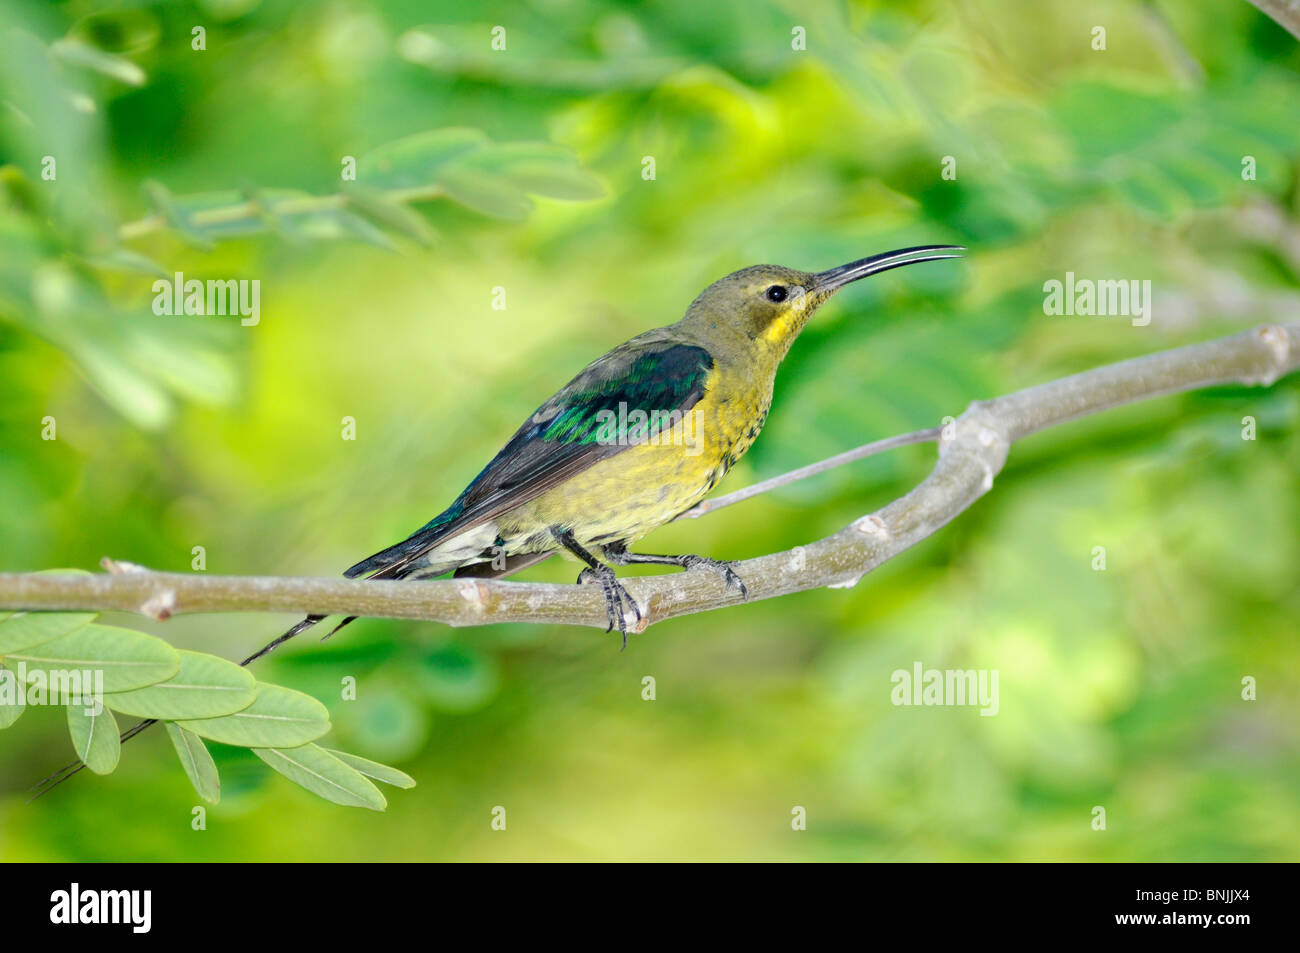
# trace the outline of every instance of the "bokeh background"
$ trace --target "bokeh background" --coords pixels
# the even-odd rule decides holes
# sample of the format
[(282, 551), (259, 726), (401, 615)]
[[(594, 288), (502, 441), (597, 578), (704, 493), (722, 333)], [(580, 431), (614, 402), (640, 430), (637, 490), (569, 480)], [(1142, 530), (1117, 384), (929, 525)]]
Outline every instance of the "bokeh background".
[[(674, 321), (701, 287), (738, 266), (769, 261), (815, 270), (892, 247), (934, 241), (969, 245), (969, 260), (896, 271), (842, 293), (807, 329), (782, 371), (766, 433), (720, 488), (726, 491), (892, 433), (932, 426), (969, 402), (1116, 360), (1296, 316), (1300, 299), (1300, 43), (1246, 2), (878, 2), (256, 2), (1, 2), (0, 41), (0, 570), (93, 567), (106, 555), (182, 572), (203, 545), (209, 573), (329, 575), (408, 533), (444, 507), (530, 411), (588, 360), (641, 329)], [(454, 631), (439, 625), (366, 619), (325, 644), (307, 638), (259, 667), (259, 677), (311, 692), (330, 706), (339, 746), (404, 768), (420, 786), (390, 793), (385, 815), (333, 806), (300, 790), (245, 753), (215, 745), (224, 791), (203, 833), (189, 828), (195, 796), (161, 732), (131, 742), (114, 776), (82, 776), (30, 805), (24, 789), (72, 755), (61, 711), (33, 710), (0, 737), (0, 858), (7, 860), (573, 859), (1294, 860), (1300, 857), (1300, 385), (1288, 379), (1268, 390), (1229, 387), (1153, 401), (1054, 429), (1017, 445), (993, 492), (947, 529), (858, 583), (666, 622), (629, 644), (589, 629), (515, 625)], [(536, 142), (548, 174), (507, 180), (485, 174), (389, 223), (339, 213), (208, 236), (186, 227), (188, 211), (284, 190), (338, 194), (341, 162), (408, 136), (451, 128), (476, 129), (492, 143)], [(650, 536), (646, 550), (745, 558), (815, 540), (904, 492), (928, 472), (934, 448), (919, 446), (867, 461)], [(261, 281), (261, 322), (151, 314), (153, 271)], [(892, 706), (890, 674), (919, 660), (928, 667), (998, 669), (1001, 712)], [(1151, 279), (1157, 296), (1153, 321), (1044, 315), (1042, 282), (1064, 276)], [(282, 630), (292, 616), (227, 615), (121, 622), (235, 659)], [(553, 559), (523, 577), (571, 582), (576, 566)], [(359, 679), (359, 701), (338, 700), (346, 675)], [(489, 829), (494, 805), (508, 808), (508, 831)], [(1258, 701), (1241, 700), (1242, 677), (1258, 679)], [(791, 831), (793, 806), (807, 808), (808, 830)], [(56, 156), (57, 180), (41, 179), (42, 156)], [(643, 676), (657, 678), (657, 700), (641, 700)], [(341, 418), (356, 418), (357, 440), (341, 440)], [(1107, 808), (1107, 831), (1091, 830), (1095, 805)], [(57, 441), (40, 439), (45, 416), (57, 419)], [(1242, 440), (1244, 416), (1258, 420), (1258, 439)]]

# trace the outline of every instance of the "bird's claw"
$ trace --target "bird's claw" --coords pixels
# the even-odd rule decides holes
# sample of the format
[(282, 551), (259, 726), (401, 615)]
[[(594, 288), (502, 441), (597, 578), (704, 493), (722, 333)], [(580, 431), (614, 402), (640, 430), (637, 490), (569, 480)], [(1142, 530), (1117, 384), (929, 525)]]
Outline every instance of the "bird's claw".
[(713, 559), (709, 557), (694, 555), (687, 558), (686, 569), (705, 568), (723, 577), (726, 589), (738, 591), (743, 599), (747, 600), (748, 596), (747, 588), (741, 578), (734, 570), (731, 562)]
[(640, 608), (627, 590), (617, 579), (612, 569), (604, 566), (600, 569), (588, 568), (579, 573), (578, 584), (590, 584), (594, 581), (601, 585), (604, 594), (609, 621), (606, 631), (611, 632), (616, 626), (622, 635), (622, 649), (626, 649), (628, 632), (624, 607), (631, 609), (638, 623), (643, 617)]

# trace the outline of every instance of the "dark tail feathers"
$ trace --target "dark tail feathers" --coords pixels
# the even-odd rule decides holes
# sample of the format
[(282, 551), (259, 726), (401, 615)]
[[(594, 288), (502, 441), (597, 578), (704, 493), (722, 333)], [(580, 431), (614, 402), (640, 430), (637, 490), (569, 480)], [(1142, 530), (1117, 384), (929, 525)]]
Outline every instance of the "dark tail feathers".
[(367, 558), (350, 567), (342, 574), (348, 579), (372, 573), (381, 573), (403, 565), (407, 562), (421, 555), (430, 548), (428, 540), (437, 534), (429, 531), (421, 531), (405, 540)]
[(373, 573), (376, 578), (402, 578), (411, 573), (407, 566), (461, 528), (470, 528), (462, 525), (465, 514), (463, 500), (457, 500), (453, 505), (406, 539), (375, 554), (355, 564), (344, 572), (345, 577), (352, 578)]

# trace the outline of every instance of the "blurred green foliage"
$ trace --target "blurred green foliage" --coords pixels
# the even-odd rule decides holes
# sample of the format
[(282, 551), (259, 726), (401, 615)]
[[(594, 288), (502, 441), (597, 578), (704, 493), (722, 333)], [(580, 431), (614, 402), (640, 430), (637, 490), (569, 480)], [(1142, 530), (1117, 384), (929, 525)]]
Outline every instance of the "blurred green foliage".
[[(463, 487), (525, 415), (592, 357), (643, 328), (676, 320), (697, 290), (733, 268), (764, 261), (818, 269), (895, 246), (955, 240), (972, 248), (968, 263), (896, 271), (845, 293), (806, 330), (782, 372), (766, 433), (722, 490), (960, 412), (967, 402), (1123, 358), (1293, 316), (1300, 298), (1300, 47), (1248, 3), (961, 3), (542, 0), (479, 3), (250, 0), (0, 3), (0, 570), (95, 565), (104, 554), (184, 571), (202, 545), (209, 573), (331, 574), (421, 525)], [(317, 803), (243, 752), (214, 745), (224, 789), (203, 833), (189, 828), (194, 795), (161, 734), (132, 742), (111, 779), (81, 777), (29, 806), (22, 794), (68, 742), (62, 712), (33, 710), (0, 738), (0, 858), (19, 859), (380, 859), (610, 858), (1295, 860), (1300, 854), (1300, 391), (1288, 380), (1269, 391), (1226, 387), (1138, 405), (1052, 430), (1016, 446), (995, 490), (950, 528), (846, 590), (814, 592), (662, 623), (618, 653), (615, 639), (585, 630), (516, 625), (467, 630), (374, 620), (266, 662), (258, 676), (322, 698), (344, 747), (400, 766), (420, 782), (377, 816)], [(930, 449), (909, 448), (654, 534), (644, 548), (743, 558), (808, 542), (905, 491), (928, 470)], [(479, 169), (437, 199), (378, 209), (363, 194), (344, 207), (370, 228), (302, 229), (273, 213), (281, 197), (341, 195), (340, 162), (433, 134), (501, 145), (524, 170)], [(261, 280), (262, 320), (155, 316), (150, 309), (153, 273)], [(1155, 320), (1044, 316), (1042, 283), (1065, 275), (1153, 280)], [(998, 669), (1001, 711), (892, 706), (890, 674), (919, 660), (929, 668)], [(159, 631), (176, 645), (240, 658), (292, 620), (216, 615), (175, 620)], [(266, 229), (231, 237), (192, 235), (193, 196), (247, 206)], [(528, 576), (568, 582), (576, 569), (554, 559)], [(1242, 677), (1258, 678), (1259, 700), (1241, 700)], [(495, 805), (508, 809), (507, 832), (490, 830)], [(808, 830), (791, 831), (793, 806), (807, 808)], [(1095, 805), (1107, 808), (1107, 832), (1090, 829)], [(1244, 416), (1258, 420), (1258, 440), (1241, 440)], [(643, 676), (656, 678), (657, 700), (641, 700)], [(357, 440), (340, 440), (342, 418), (356, 419)], [(57, 180), (41, 179), (43, 157), (57, 158)], [(339, 699), (346, 677), (357, 679), (357, 701)]]

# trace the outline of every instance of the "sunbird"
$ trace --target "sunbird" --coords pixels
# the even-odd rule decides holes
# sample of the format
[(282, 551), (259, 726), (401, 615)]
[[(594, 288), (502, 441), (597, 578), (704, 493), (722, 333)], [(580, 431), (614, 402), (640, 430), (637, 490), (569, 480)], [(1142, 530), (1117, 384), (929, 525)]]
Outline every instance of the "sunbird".
[[(656, 555), (630, 552), (628, 546), (699, 503), (753, 444), (768, 417), (778, 367), (810, 318), (829, 297), (852, 282), (906, 265), (960, 257), (961, 245), (924, 245), (887, 252), (815, 273), (774, 265), (754, 265), (729, 274), (705, 288), (676, 323), (641, 333), (596, 359), (542, 405), (526, 421), (450, 506), (407, 538), (349, 567), (344, 576), (391, 580), (419, 580), (446, 574), (498, 577), (511, 574), (562, 551), (585, 563), (577, 582), (600, 584), (604, 592), (610, 631), (618, 627), (626, 647), (628, 612), (639, 622), (642, 611), (616, 577), (613, 566), (655, 564), (710, 570), (745, 598), (746, 587), (729, 562), (700, 555)], [(251, 661), (326, 618), (313, 613), (244, 662)], [(356, 619), (348, 616), (334, 631)]]
[[(777, 265), (755, 265), (729, 274), (705, 288), (676, 323), (639, 334), (592, 362), (529, 417), (500, 451), (447, 508), (407, 538), (349, 567), (344, 576), (386, 580), (425, 579), (441, 575), (503, 577), (563, 551), (585, 563), (577, 582), (602, 585), (610, 630), (618, 628), (626, 648), (628, 611), (639, 621), (642, 611), (614, 574), (614, 565), (655, 564), (713, 571), (744, 598), (747, 589), (730, 562), (700, 555), (656, 555), (630, 552), (628, 546), (698, 504), (754, 442), (768, 417), (777, 369), (809, 319), (825, 301), (849, 283), (906, 265), (961, 257), (962, 245), (925, 245), (890, 251), (813, 274)], [(327, 617), (313, 613), (242, 662), (245, 666)], [(43, 794), (85, 767), (78, 760), (41, 782)], [(121, 734), (126, 741), (155, 722), (145, 719)], [(354, 615), (341, 621), (330, 634), (355, 620)]]

